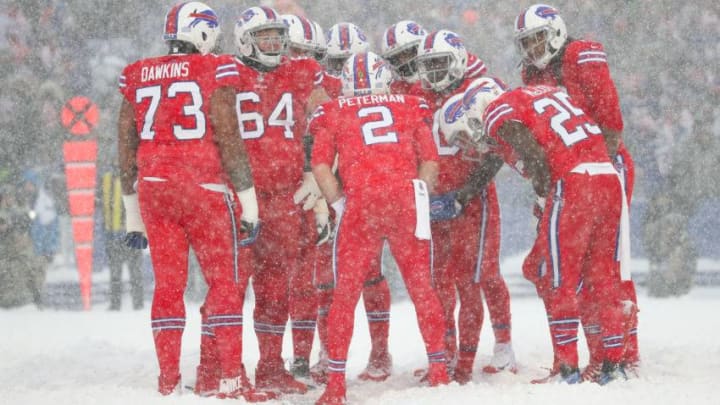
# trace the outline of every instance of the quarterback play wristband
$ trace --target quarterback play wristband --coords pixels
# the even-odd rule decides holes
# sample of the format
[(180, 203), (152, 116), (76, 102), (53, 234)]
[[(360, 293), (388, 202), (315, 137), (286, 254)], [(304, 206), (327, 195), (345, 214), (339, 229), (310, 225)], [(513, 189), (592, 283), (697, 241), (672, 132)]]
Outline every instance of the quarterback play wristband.
[(236, 193), (240, 202), (242, 209), (242, 218), (250, 222), (254, 223), (258, 221), (259, 217), (259, 211), (255, 189), (253, 186), (249, 188)]
[(126, 223), (126, 232), (141, 232), (145, 234), (146, 230), (139, 210), (138, 193), (127, 195), (123, 195), (122, 198), (125, 209)]

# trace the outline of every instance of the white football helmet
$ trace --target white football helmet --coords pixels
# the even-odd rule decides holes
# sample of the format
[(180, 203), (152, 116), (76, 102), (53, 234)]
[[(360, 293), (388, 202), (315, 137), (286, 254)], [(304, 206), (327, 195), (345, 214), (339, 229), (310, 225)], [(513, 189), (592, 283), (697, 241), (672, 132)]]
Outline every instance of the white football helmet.
[(517, 49), (526, 65), (533, 65), (540, 69), (544, 69), (550, 61), (560, 50), (567, 40), (568, 35), (566, 26), (558, 11), (554, 7), (543, 4), (536, 4), (526, 9), (515, 19), (514, 30), (514, 41)]
[(316, 38), (316, 42), (317, 48), (314, 54), (315, 59), (319, 62), (324, 60), (326, 56), (327, 52), (327, 44), (323, 29), (319, 23), (313, 20), (312, 22), (315, 28), (315, 30), (318, 34)]
[(165, 18), (164, 32), (163, 39), (166, 41), (183, 41), (191, 44), (202, 54), (208, 54), (215, 48), (218, 38), (221, 32), (217, 15), (213, 9), (201, 2), (188, 2), (178, 4), (170, 9)]
[(439, 129), (446, 142), (451, 145), (459, 146), (463, 146), (460, 141), (470, 139), (471, 131), (468, 125), (463, 102), (463, 92), (452, 96), (443, 104), (435, 118), (439, 121)]
[(462, 101), (466, 116), (468, 128), (471, 130), (472, 140), (478, 147), (488, 146), (490, 144), (484, 139), (485, 133), (484, 128), (483, 115), (488, 106), (506, 91), (505, 85), (492, 78), (486, 77), (482, 77), (473, 81), (467, 88), (463, 95)]
[(390, 92), (390, 85), (393, 77), (389, 67), (385, 63), (378, 55), (372, 52), (365, 52), (352, 55), (348, 58), (343, 67), (341, 76), (343, 95), (347, 97), (371, 94), (386, 94)]
[(304, 17), (290, 14), (280, 16), (288, 26), (288, 43), (290, 48), (295, 48), (306, 54), (311, 55), (318, 51), (319, 47), (318, 38), (324, 36), (323, 32), (318, 30), (318, 25)]
[(447, 30), (440, 30), (427, 35), (421, 43), (416, 60), (419, 78), (424, 89), (431, 89), (437, 92), (443, 91), (453, 84), (463, 79), (467, 66), (468, 53), (461, 38), (454, 32)]
[(381, 46), (382, 52), (382, 56), (388, 63), (398, 77), (403, 80), (410, 83), (415, 83), (418, 79), (415, 57), (417, 56), (418, 46), (427, 33), (418, 23), (410, 20), (404, 20), (396, 23), (385, 30)]
[(366, 36), (358, 26), (352, 23), (342, 22), (334, 25), (330, 28), (326, 36), (327, 53), (325, 61), (326, 69), (330, 74), (336, 76), (340, 75), (344, 64), (347, 59), (354, 54), (361, 53), (369, 51), (369, 44)]
[[(241, 55), (269, 67), (277, 66), (280, 62), (282, 57), (286, 52), (287, 46), (288, 27), (276, 11), (269, 7), (257, 6), (246, 9), (240, 16), (236, 22), (234, 31), (235, 43)], [(267, 30), (277, 30), (278, 35), (270, 36), (263, 36), (259, 38), (258, 34)]]

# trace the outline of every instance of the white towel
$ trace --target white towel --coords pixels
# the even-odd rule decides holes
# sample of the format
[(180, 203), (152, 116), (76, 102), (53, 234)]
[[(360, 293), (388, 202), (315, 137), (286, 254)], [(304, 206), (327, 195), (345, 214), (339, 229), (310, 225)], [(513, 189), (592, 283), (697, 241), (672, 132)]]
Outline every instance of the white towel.
[(422, 180), (418, 179), (412, 179), (415, 193), (416, 213), (416, 225), (415, 236), (419, 239), (431, 240), (430, 215), (429, 194), (426, 183)]

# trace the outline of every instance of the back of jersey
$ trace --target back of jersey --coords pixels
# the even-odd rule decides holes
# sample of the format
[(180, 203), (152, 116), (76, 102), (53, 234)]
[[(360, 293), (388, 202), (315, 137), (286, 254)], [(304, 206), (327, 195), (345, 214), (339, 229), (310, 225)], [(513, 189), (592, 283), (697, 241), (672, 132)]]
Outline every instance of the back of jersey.
[(528, 128), (545, 153), (553, 181), (558, 180), (580, 163), (594, 163), (609, 162), (608, 156), (600, 128), (583, 110), (576, 106), (570, 96), (560, 88), (544, 86), (529, 86), (515, 89), (502, 95), (488, 106), (484, 114), (485, 132), (501, 144), (507, 145), (499, 136), (497, 132), (505, 121), (519, 121)]
[(230, 57), (212, 55), (188, 54), (178, 54), (140, 60), (126, 67), (121, 75), (119, 85), (121, 93), (134, 107), (137, 132), (140, 139), (137, 156), (140, 177), (156, 177), (197, 182), (225, 182), (226, 177), (214, 139), (209, 115), (211, 96), (218, 87), (234, 85), (239, 79), (238, 70)]
[(429, 125), (426, 121), (429, 111), (427, 104), (420, 98), (404, 95), (367, 95), (355, 97), (341, 98), (324, 104), (310, 124), (310, 131), (315, 137), (315, 144), (313, 152), (313, 164), (322, 163), (331, 163), (336, 151), (338, 155), (338, 171), (342, 179), (345, 192), (349, 198), (354, 194), (392, 195), (392, 191), (400, 187), (408, 187), (410, 180), (416, 178), (418, 166), (421, 161), (438, 160)]

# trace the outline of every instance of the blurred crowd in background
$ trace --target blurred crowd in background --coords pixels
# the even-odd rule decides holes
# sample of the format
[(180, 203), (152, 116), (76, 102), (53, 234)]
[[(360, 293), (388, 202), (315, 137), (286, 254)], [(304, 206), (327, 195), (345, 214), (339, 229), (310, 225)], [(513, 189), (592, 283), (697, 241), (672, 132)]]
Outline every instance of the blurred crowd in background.
[[(625, 122), (624, 137), (636, 163), (637, 177), (632, 209), (634, 256), (649, 258), (651, 293), (658, 296), (684, 293), (690, 288), (698, 257), (719, 258), (720, 222), (720, 58), (720, 3), (713, 0), (682, 2), (667, 0), (637, 0), (575, 1), (557, 0), (549, 3), (560, 10), (572, 38), (594, 38), (605, 45), (611, 69), (619, 91)], [(115, 82), (124, 65), (139, 58), (167, 52), (161, 37), (165, 6), (142, 0), (7, 0), (0, 5), (0, 135), (0, 308), (34, 300), (39, 306), (45, 270), (58, 255), (72, 255), (63, 170), (62, 144), (69, 136), (60, 123), (59, 111), (71, 96), (87, 95), (100, 107), (99, 126), (92, 132), (99, 139), (98, 176), (112, 171), (116, 159), (115, 117), (120, 101)], [(222, 18), (224, 52), (233, 53), (233, 22), (240, 11), (255, 4), (270, 5), (282, 13), (299, 14), (319, 22), (326, 29), (340, 21), (354, 22), (366, 32), (376, 52), (384, 29), (402, 19), (413, 19), (429, 30), (450, 29), (461, 34), (468, 49), (486, 62), (490, 72), (513, 86), (520, 84), (517, 54), (513, 44), (513, 23), (516, 15), (533, 1), (404, 0), (228, 1), (207, 1)], [(102, 209), (97, 210), (96, 268), (105, 266)], [(511, 254), (528, 247), (532, 236), (514, 242), (503, 237), (503, 254)], [(503, 207), (503, 222), (513, 223), (514, 210)], [(530, 203), (516, 206), (525, 215)], [(98, 208), (102, 203), (102, 193), (98, 193)], [(18, 284), (18, 273), (27, 274)]]

